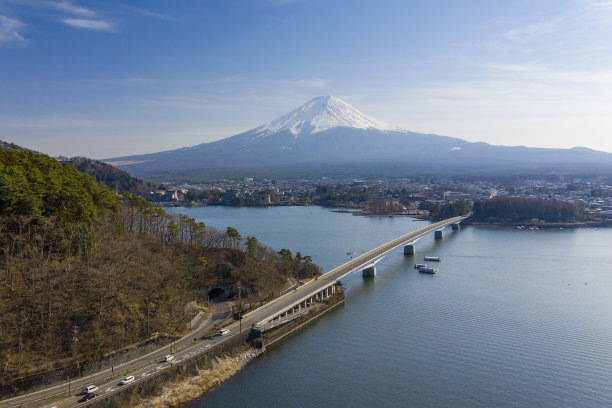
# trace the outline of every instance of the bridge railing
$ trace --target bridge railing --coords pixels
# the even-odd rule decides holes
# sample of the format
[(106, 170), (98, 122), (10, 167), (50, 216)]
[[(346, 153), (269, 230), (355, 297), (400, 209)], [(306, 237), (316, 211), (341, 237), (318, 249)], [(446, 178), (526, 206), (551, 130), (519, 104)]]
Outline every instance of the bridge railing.
[[(420, 229), (399, 237), (389, 242), (371, 250), (350, 261), (335, 268), (324, 274), (316, 280), (312, 280), (297, 289), (302, 292), (299, 299), (294, 301), (293, 304), (298, 304), (308, 299), (326, 287), (336, 282), (346, 276), (362, 268), (367, 264), (385, 255), (403, 244), (411, 241), (434, 230), (465, 219), (468, 216), (458, 216), (431, 224)], [(295, 292), (289, 292), (272, 301), (246, 314), (245, 317), (251, 315), (279, 302), (284, 299), (292, 296)], [(260, 323), (269, 319), (275, 313), (261, 320)], [(304, 293), (303, 290), (314, 288), (310, 291)]]
[(369, 262), (373, 261), (398, 247), (432, 231), (438, 228), (446, 226), (455, 222), (459, 222), (468, 216), (458, 216), (431, 224), (411, 233), (402, 236), (371, 250), (348, 262), (333, 269), (323, 276), (327, 275), (331, 276), (338, 271), (346, 268), (350, 268), (351, 274), (355, 270), (360, 268)]

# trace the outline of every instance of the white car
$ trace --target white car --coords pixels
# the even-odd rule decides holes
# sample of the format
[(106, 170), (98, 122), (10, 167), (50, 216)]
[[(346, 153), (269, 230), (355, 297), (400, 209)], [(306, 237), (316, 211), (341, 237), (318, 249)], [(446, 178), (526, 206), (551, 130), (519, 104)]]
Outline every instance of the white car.
[(222, 336), (230, 333), (230, 330), (228, 329), (221, 329), (219, 333)]
[(130, 375), (131, 376), (127, 376), (121, 381), (120, 385), (125, 385), (130, 383), (134, 381), (135, 379), (135, 377)]
[(98, 390), (98, 387), (94, 385), (88, 385), (83, 389), (84, 393), (88, 394), (99, 391)]
[(165, 362), (169, 362), (173, 360), (174, 360), (174, 356), (172, 355), (166, 355), (164, 358), (164, 360)]

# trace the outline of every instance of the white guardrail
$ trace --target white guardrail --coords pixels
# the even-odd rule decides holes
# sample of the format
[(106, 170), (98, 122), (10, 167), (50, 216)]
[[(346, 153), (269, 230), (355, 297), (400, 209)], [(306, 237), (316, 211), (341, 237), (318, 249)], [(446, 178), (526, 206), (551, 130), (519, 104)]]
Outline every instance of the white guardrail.
[[(414, 242), (424, 235), (438, 229), (463, 220), (468, 217), (467, 215), (452, 218), (431, 224), (418, 230), (402, 236), (369, 251), (364, 254), (341, 265), (322, 275), (320, 280), (311, 280), (297, 290), (319, 284), (319, 287), (307, 293), (302, 295), (300, 299), (293, 303), (300, 303), (315, 295), (323, 288), (333, 281), (333, 283), (353, 273), (366, 267), (371, 263), (376, 263), (390, 252), (396, 249), (400, 246), (409, 242)], [(245, 318), (275, 304), (291, 295), (295, 295), (295, 291), (291, 291), (249, 312), (243, 316)], [(336, 276), (333, 275), (346, 268), (350, 268), (346, 271)], [(269, 318), (269, 316), (261, 320), (258, 324)]]

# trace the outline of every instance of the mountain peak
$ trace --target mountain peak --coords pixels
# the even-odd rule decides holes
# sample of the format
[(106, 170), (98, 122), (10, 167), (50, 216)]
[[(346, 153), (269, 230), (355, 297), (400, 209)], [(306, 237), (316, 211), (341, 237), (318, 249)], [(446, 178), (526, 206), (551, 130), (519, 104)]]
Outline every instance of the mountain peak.
[(255, 129), (255, 137), (262, 137), (281, 131), (287, 130), (296, 136), (300, 134), (311, 134), (337, 127), (348, 127), (362, 129), (375, 129), (384, 131), (399, 130), (397, 128), (377, 120), (362, 113), (350, 105), (336, 97), (328, 95), (316, 97), (312, 99), (296, 109), (272, 121), (267, 124)]

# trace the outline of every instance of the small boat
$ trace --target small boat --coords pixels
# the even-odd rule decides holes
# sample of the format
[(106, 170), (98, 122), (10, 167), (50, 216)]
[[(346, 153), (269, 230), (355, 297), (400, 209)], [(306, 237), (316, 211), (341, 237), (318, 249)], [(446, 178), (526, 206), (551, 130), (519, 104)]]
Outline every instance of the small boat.
[(426, 261), (434, 261), (439, 262), (441, 261), (440, 257), (429, 256), (425, 256), (424, 259)]
[(414, 269), (419, 269), (428, 267), (427, 264), (420, 264), (418, 263), (414, 265)]
[(437, 269), (435, 268), (429, 267), (425, 267), (423, 268), (419, 268), (419, 272), (422, 273), (433, 274), (437, 274)]

